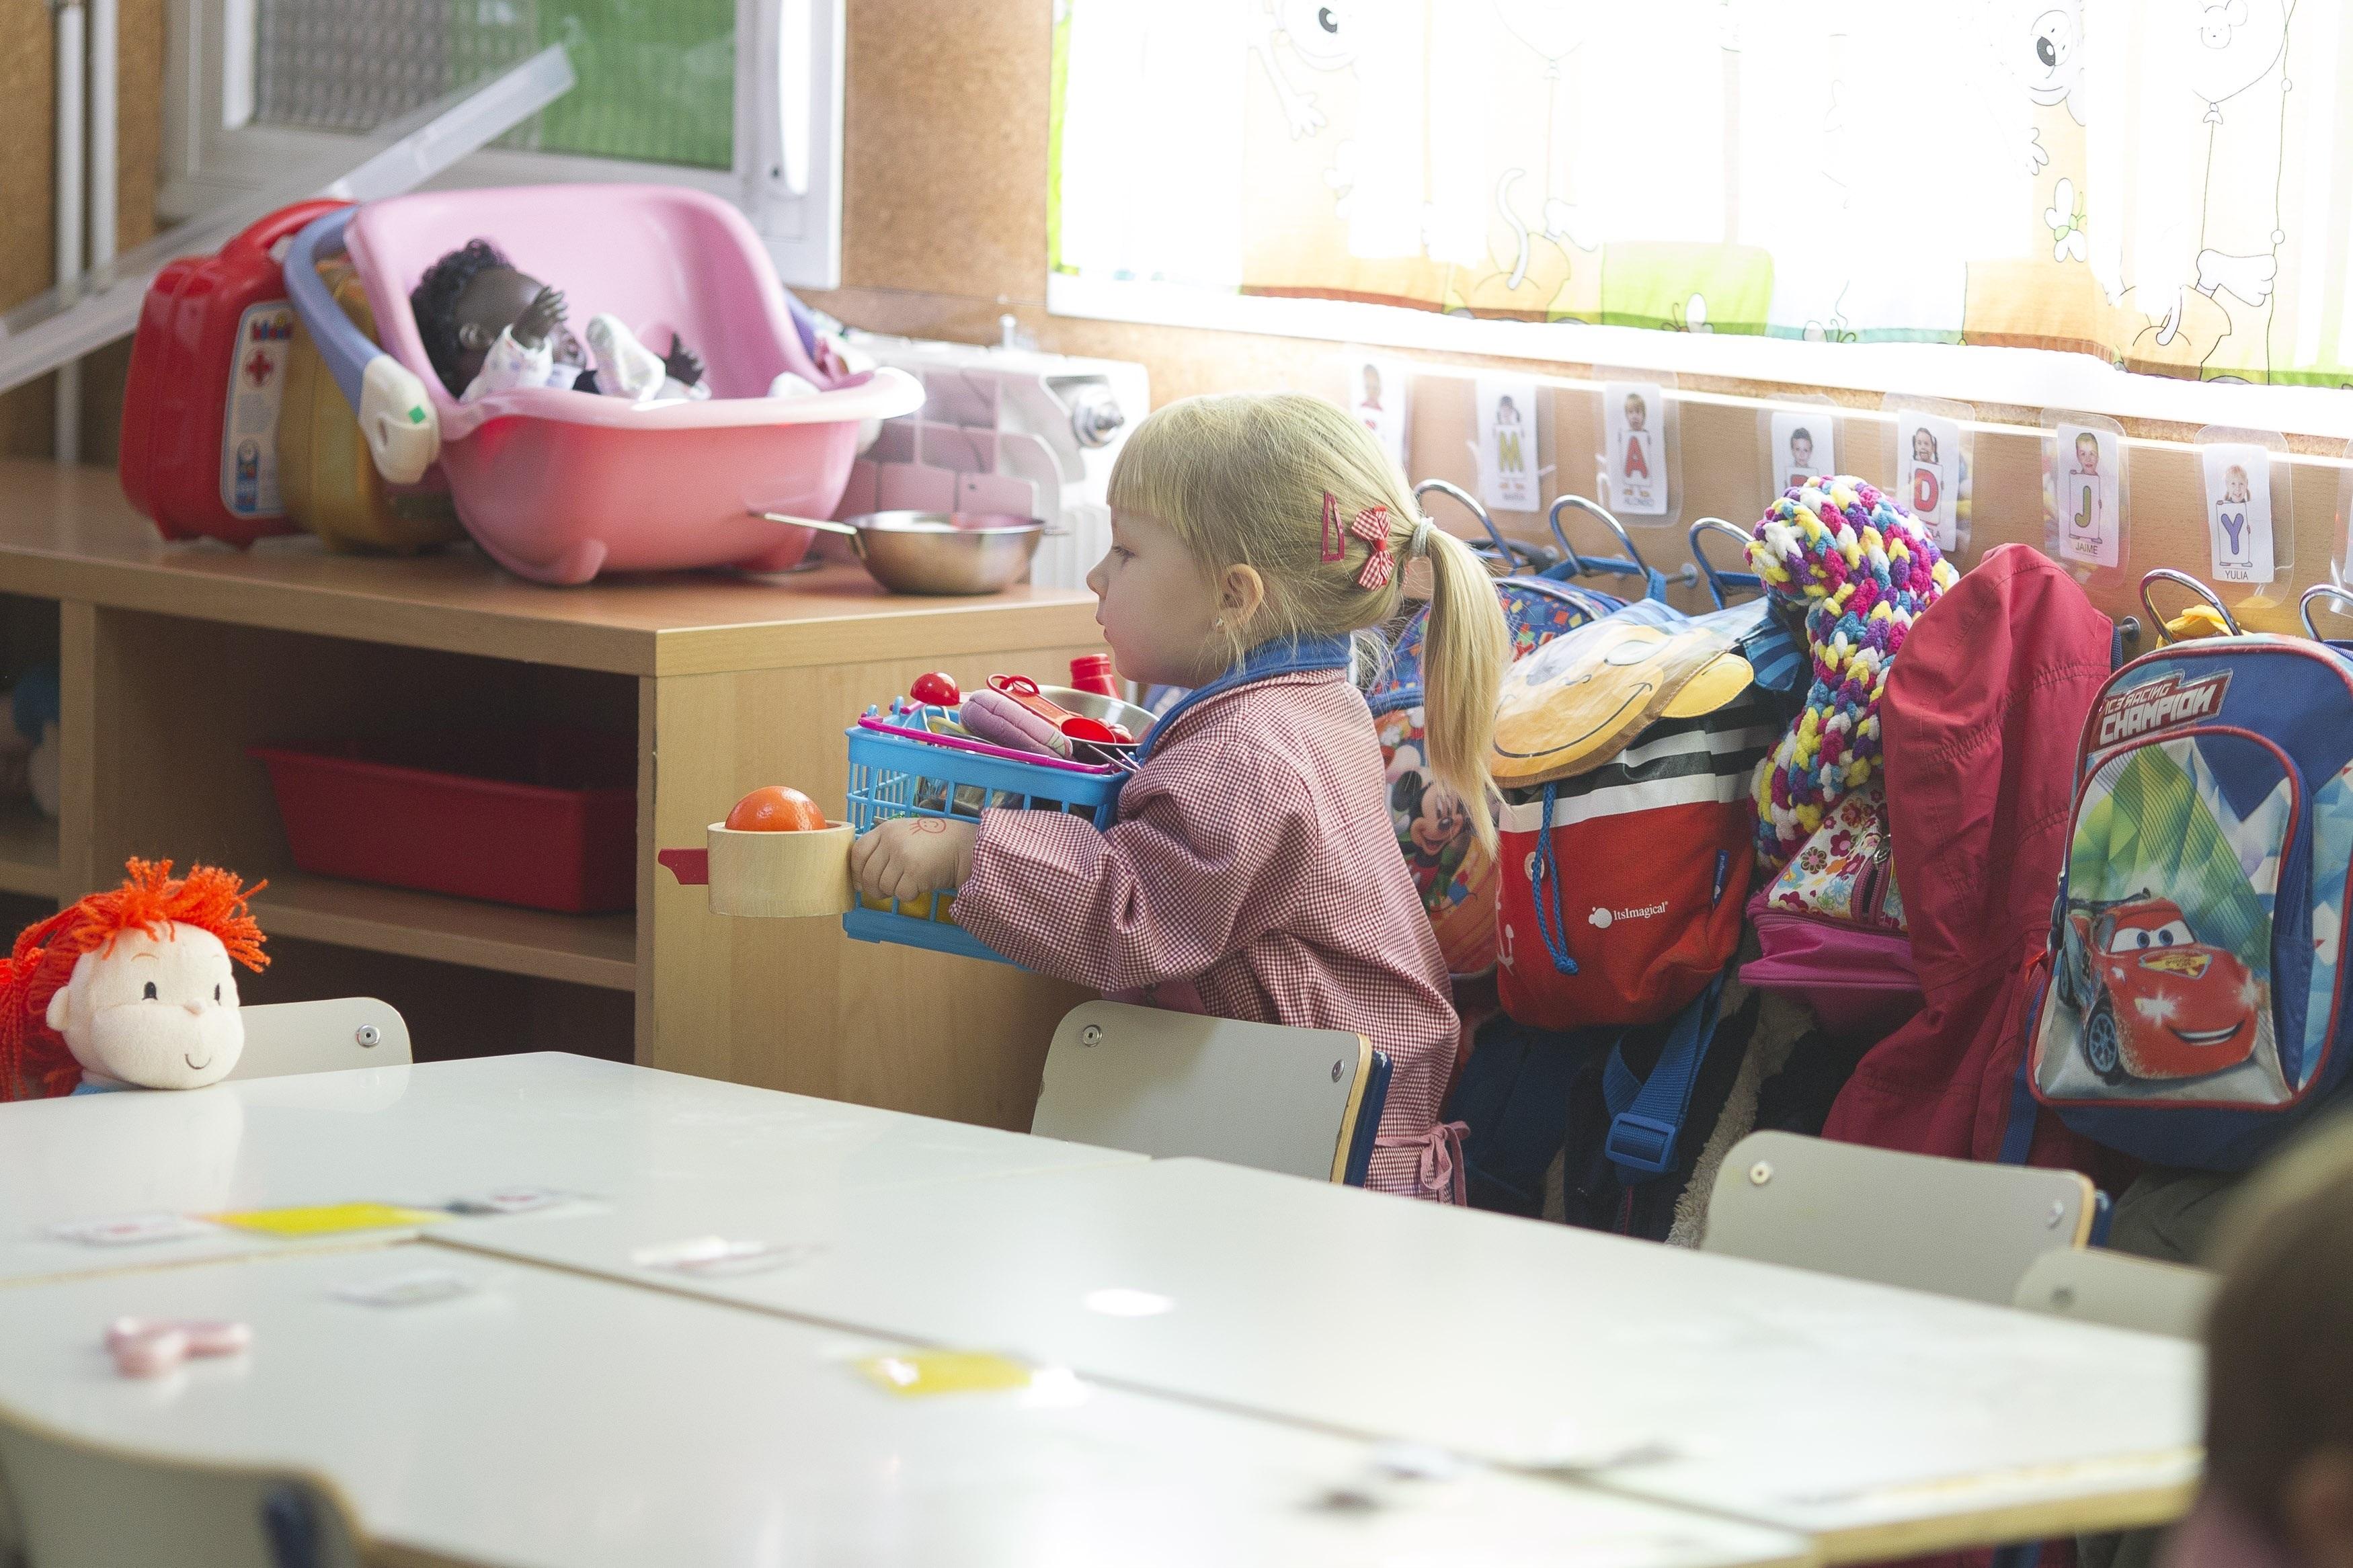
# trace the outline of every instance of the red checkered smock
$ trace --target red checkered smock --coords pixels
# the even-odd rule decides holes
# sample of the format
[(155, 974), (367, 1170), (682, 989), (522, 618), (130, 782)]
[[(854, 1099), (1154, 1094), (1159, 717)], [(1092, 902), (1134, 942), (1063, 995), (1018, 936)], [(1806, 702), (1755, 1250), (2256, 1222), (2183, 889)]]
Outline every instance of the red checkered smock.
[(1445, 965), (1394, 834), (1376, 728), (1362, 697), (1337, 670), (1284, 673), (1208, 695), (1176, 714), (1123, 791), (1118, 821), (1106, 832), (1068, 814), (1000, 809), (982, 813), (971, 868), (953, 906), (955, 920), (1008, 959), (1033, 970), (1169, 1007), (1240, 1020), (1359, 1032), (1390, 1058), (1393, 1076), (1366, 1183), (1372, 1189), (1460, 1202), (1458, 1129), (1434, 1125), (1458, 1035)]

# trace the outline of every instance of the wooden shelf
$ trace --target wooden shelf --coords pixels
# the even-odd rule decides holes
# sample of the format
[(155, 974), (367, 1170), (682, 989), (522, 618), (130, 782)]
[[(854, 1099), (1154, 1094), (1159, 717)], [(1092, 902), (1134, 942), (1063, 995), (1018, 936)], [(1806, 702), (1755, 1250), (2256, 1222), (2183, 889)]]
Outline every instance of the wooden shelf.
[(309, 939), (351, 947), (622, 991), (633, 991), (636, 982), (636, 921), (633, 913), (582, 916), (557, 914), (290, 872), (269, 878), (269, 887), (255, 901), (254, 911), (267, 934)]
[(56, 899), (60, 889), (58, 826), (55, 821), (44, 816), (28, 801), (13, 803), (0, 811), (0, 892)]

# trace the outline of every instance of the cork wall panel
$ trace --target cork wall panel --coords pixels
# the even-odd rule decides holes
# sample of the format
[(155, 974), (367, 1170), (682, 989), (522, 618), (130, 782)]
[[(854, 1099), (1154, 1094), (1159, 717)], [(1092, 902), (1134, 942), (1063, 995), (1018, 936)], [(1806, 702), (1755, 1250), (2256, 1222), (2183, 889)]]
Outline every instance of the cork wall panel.
[[(0, 0), (0, 144), (9, 151), (0, 164), (0, 299), (2, 310), (49, 288), (53, 283), (55, 187), (55, 37), (53, 18), (45, 0)], [(161, 152), (161, 105), (165, 32), (164, 0), (119, 0), (117, 245), (127, 249), (153, 237)], [(83, 368), (83, 447), (86, 461), (112, 463), (128, 353), (127, 342), (90, 357)], [(44, 379), (0, 397), (0, 452), (43, 456), (51, 451), (53, 378)]]

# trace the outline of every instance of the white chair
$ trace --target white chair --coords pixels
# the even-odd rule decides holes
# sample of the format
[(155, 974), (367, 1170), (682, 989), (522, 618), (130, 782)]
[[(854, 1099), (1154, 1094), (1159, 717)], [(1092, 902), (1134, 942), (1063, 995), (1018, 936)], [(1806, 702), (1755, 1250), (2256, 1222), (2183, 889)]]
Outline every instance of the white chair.
[(356, 1531), (331, 1490), (317, 1482), (290, 1475), (174, 1462), (79, 1442), (0, 1411), (0, 1479), (8, 1489), (29, 1568), (363, 1568)]
[(2080, 1173), (1929, 1157), (1775, 1131), (1754, 1132), (1732, 1148), (1718, 1173), (1709, 1202), (1702, 1249), (2006, 1306), (2029, 1264), (2052, 1247), (2081, 1248), (2087, 1240), (2098, 1204), (2094, 1185)]
[(2201, 1339), (2211, 1299), (2219, 1284), (2219, 1277), (2207, 1270), (2099, 1248), (2052, 1250), (2034, 1259), (2021, 1279), (2011, 1300), (2021, 1309), (2181, 1339)]
[(1050, 1047), (1031, 1131), (1035, 1134), (1163, 1157), (1195, 1156), (1318, 1179), (1360, 1183), (1387, 1089), (1387, 1061), (1358, 1034), (1239, 1022), (1109, 1002), (1077, 1006), (1060, 1022)]
[(346, 997), (240, 1007), (246, 1043), (237, 1065), (227, 1076), (236, 1080), (366, 1067), (410, 1064), (413, 1058), (408, 1029), (399, 1012), (389, 1005), (369, 997)]

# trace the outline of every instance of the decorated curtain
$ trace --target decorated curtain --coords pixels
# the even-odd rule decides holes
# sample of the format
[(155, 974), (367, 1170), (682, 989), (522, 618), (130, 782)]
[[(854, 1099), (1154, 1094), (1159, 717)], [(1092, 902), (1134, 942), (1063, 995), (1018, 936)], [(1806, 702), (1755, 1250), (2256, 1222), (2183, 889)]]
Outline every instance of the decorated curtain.
[(1482, 319), (1580, 322), (1824, 340), (1944, 342), (2080, 351), (2149, 374), (2335, 385), (2353, 375), (2353, 31), (2338, 0), (1061, 0), (1057, 8), (1050, 244), (1055, 274), (1103, 289), (1149, 288), (1158, 315), (1245, 295), (1367, 301)]

